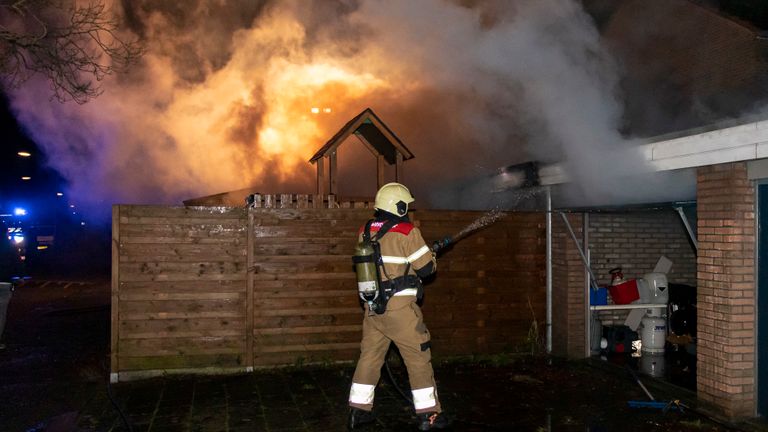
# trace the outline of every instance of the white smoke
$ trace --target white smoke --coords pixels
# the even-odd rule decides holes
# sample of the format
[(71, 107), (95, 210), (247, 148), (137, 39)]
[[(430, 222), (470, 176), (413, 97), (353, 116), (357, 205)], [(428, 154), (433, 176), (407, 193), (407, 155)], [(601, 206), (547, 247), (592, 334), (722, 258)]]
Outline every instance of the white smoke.
[[(462, 207), (463, 195), (448, 186), (495, 172), (499, 167), (527, 160), (564, 161), (587, 204), (591, 197), (618, 199), (626, 194), (626, 186), (617, 186), (615, 179), (629, 172), (645, 180), (647, 171), (637, 157), (624, 151), (634, 145), (618, 133), (621, 104), (616, 93), (617, 73), (592, 22), (575, 0), (459, 1), (430, 0), (294, 1), (268, 2), (205, 0), (180, 2), (124, 1), (124, 20), (144, 39), (149, 53), (129, 75), (111, 77), (104, 84), (104, 95), (85, 105), (51, 103), (46, 83), (25, 86), (11, 96), (17, 116), (71, 185), (70, 195), (103, 210), (109, 203), (179, 203), (181, 199), (255, 186), (265, 193), (314, 193), (314, 168), (306, 161), (341, 125), (369, 106), (399, 135), (417, 158), (405, 163), (405, 180), (418, 197), (431, 196), (433, 206)], [(376, 165), (351, 161), (342, 170), (341, 193), (372, 196), (376, 183), (355, 181), (370, 176)], [(320, 121), (307, 110), (317, 102), (333, 107), (333, 113)], [(473, 195), (492, 194), (492, 189), (475, 188)]]

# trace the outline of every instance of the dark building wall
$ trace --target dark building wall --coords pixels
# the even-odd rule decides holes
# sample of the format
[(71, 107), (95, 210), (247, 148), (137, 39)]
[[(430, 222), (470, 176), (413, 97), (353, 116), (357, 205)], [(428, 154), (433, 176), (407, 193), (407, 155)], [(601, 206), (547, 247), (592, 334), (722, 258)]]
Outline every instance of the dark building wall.
[(766, 60), (767, 41), (757, 38), (757, 32), (746, 24), (724, 16), (716, 11), (687, 0), (673, 0), (649, 2), (642, 0), (610, 1), (610, 7), (592, 7), (603, 36), (615, 57), (621, 78), (620, 90), (625, 101), (625, 128), (627, 133), (640, 136), (654, 136), (708, 125), (723, 119), (749, 113), (768, 97), (768, 64)]

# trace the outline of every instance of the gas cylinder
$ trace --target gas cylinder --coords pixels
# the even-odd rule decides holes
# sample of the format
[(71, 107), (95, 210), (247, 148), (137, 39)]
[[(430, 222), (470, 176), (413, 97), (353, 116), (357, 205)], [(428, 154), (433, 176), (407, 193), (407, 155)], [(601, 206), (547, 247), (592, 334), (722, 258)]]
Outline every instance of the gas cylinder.
[(647, 315), (641, 319), (641, 325), (642, 329), (641, 334), (642, 351), (649, 353), (663, 353), (665, 347), (667, 332), (666, 319), (659, 316), (649, 316)]
[(378, 282), (374, 245), (369, 241), (362, 241), (357, 244), (353, 258), (355, 269), (357, 276), (359, 296), (366, 301), (373, 300), (378, 292)]
[(609, 269), (609, 273), (611, 276), (611, 285), (614, 286), (619, 285), (625, 282), (624, 276), (621, 267), (617, 267), (610, 270)]

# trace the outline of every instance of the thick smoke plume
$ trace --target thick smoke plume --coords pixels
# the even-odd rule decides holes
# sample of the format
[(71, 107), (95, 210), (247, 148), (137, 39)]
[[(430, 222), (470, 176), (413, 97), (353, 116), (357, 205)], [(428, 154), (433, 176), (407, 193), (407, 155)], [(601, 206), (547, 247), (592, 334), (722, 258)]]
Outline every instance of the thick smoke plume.
[[(594, 25), (575, 0), (455, 0), (350, 0), (298, 1), (208, 0), (191, 1), (125, 0), (111, 5), (129, 30), (144, 40), (148, 54), (129, 74), (109, 78), (100, 97), (86, 105), (51, 103), (46, 83), (27, 85), (12, 95), (15, 113), (47, 154), (52, 163), (70, 182), (70, 195), (104, 211), (112, 203), (179, 203), (183, 199), (254, 186), (264, 193), (314, 193), (314, 167), (306, 161), (350, 118), (370, 106), (400, 137), (417, 157), (405, 164), (405, 179), (419, 200), (430, 201), (428, 205), (459, 208), (473, 205), (466, 195), (467, 179), (483, 178), (505, 165), (526, 160), (564, 161), (579, 188), (602, 198), (620, 196), (623, 190), (611, 178), (631, 172), (644, 178), (645, 168), (625, 150), (632, 146), (617, 131), (622, 108), (615, 92), (617, 77), (611, 60), (605, 53)], [(355, 139), (340, 148), (341, 194), (371, 196), (375, 190), (375, 163), (357, 150)], [(491, 196), (493, 187), (478, 187), (471, 196)]]

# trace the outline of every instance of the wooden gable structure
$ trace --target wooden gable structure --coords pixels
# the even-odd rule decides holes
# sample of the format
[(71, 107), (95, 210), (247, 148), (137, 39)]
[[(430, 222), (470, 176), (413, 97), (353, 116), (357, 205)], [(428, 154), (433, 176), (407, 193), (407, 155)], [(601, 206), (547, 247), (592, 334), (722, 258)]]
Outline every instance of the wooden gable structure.
[[(402, 177), (402, 162), (415, 157), (404, 144), (380, 118), (375, 114), (371, 108), (367, 108), (348, 122), (321, 148), (314, 155), (308, 162), (317, 164), (317, 195), (337, 194), (337, 149), (350, 135), (354, 135), (377, 158), (377, 189), (384, 185), (384, 174), (385, 162), (396, 167), (395, 174), (395, 181), (400, 181)], [(326, 181), (325, 163), (327, 159), (329, 169), (328, 178)]]

